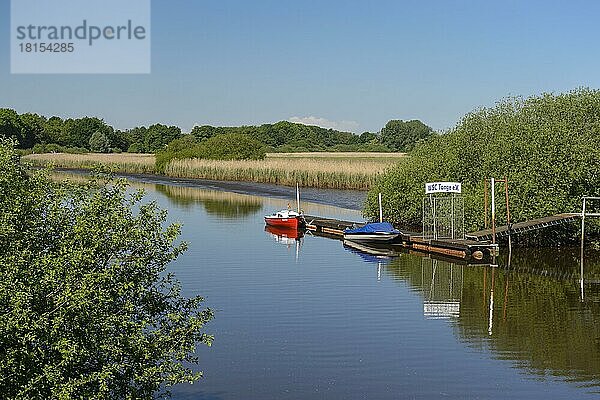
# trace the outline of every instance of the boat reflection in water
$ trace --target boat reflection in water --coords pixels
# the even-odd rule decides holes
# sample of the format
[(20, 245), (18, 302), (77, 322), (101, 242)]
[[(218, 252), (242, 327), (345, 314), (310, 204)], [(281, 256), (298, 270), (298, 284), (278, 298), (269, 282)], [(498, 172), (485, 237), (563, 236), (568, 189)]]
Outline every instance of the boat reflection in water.
[(304, 231), (293, 228), (279, 227), (270, 225), (266, 225), (264, 229), (275, 241), (276, 243), (284, 245), (289, 249), (295, 246), (295, 253), (296, 261), (298, 260), (299, 256), (300, 249), (302, 246)]
[(383, 244), (376, 244), (370, 243), (368, 244), (355, 242), (348, 240), (344, 240), (343, 243), (344, 248), (349, 251), (360, 256), (367, 263), (377, 264), (377, 280), (380, 281), (381, 277), (382, 267), (390, 263), (395, 258), (401, 254), (390, 247)]
[(389, 247), (372, 244), (359, 243), (351, 240), (344, 240), (343, 243), (345, 249), (359, 255), (365, 262), (376, 263), (383, 261), (390, 261), (401, 254)]

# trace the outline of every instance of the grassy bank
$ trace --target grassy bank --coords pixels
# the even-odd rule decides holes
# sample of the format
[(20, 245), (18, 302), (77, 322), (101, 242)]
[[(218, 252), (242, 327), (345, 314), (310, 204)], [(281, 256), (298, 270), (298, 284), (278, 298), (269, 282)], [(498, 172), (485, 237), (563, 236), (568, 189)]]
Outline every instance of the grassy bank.
[[(265, 160), (250, 160), (230, 161), (187, 159), (171, 161), (165, 169), (165, 175), (182, 178), (195, 178), (234, 181), (245, 181), (286, 185), (293, 185), (297, 183), (304, 187), (368, 190), (373, 184), (377, 176), (405, 155), (398, 153), (270, 153)], [(72, 154), (54, 153), (29, 155), (24, 158), (37, 165), (44, 165), (50, 163), (59, 168), (88, 169), (98, 164), (103, 164), (112, 168), (115, 172), (156, 174), (154, 155), (144, 154)]]

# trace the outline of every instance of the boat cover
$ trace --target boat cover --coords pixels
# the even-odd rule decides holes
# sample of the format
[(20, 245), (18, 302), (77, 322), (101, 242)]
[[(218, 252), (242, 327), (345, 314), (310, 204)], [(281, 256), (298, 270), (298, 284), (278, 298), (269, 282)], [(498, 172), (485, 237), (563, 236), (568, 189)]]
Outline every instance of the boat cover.
[(401, 233), (393, 227), (389, 222), (383, 222), (381, 223), (368, 223), (361, 227), (353, 229), (348, 229), (344, 230), (344, 234), (350, 234), (371, 233), (378, 233), (376, 232), (383, 233), (381, 232), (388, 233)]

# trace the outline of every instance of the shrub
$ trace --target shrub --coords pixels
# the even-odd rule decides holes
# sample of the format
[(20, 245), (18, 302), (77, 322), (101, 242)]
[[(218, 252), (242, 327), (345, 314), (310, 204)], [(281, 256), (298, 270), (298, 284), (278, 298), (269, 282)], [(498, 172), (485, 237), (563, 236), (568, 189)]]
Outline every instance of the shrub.
[(258, 141), (245, 134), (232, 133), (219, 135), (203, 140), (199, 144), (193, 135), (187, 135), (173, 141), (163, 150), (156, 153), (156, 169), (160, 172), (164, 172), (166, 166), (172, 159), (179, 159), (192, 158), (222, 160), (253, 160), (264, 159), (266, 155), (264, 145)]
[(127, 150), (128, 153), (144, 153), (145, 151), (144, 145), (141, 143), (140, 143), (137, 142), (130, 145)]
[(257, 140), (245, 134), (232, 133), (219, 135), (210, 138), (204, 141), (197, 147), (198, 151), (198, 158), (202, 158), (222, 160), (253, 160), (264, 159), (266, 154), (263, 144)]
[(181, 286), (165, 267), (185, 249), (185, 243), (176, 244), (180, 229), (177, 225), (165, 226), (166, 213), (153, 204), (142, 204), (142, 193), (128, 190), (124, 181), (99, 181), (81, 186), (54, 183), (44, 171), (30, 171), (21, 163), (10, 142), (0, 141), (0, 307), (0, 394), (6, 399), (98, 399), (157, 398), (173, 384), (196, 381), (202, 374), (191, 370), (191, 365), (197, 363), (196, 344), (211, 344), (212, 336), (205, 334), (202, 326), (213, 318), (212, 310), (202, 307), (202, 297), (185, 298), (181, 294)]
[[(432, 181), (462, 181), (465, 201), (465, 228), (473, 230), (483, 227), (484, 178), (493, 177), (500, 178), (507, 176), (509, 181), (511, 221), (516, 222), (560, 213), (580, 210), (582, 195), (600, 195), (600, 90), (579, 89), (562, 95), (545, 94), (525, 99), (509, 99), (501, 101), (494, 108), (484, 108), (468, 114), (447, 134), (434, 137), (427, 142), (416, 147), (412, 153), (380, 177), (368, 195), (364, 213), (374, 219), (377, 215), (377, 192), (384, 193), (384, 213), (387, 220), (404, 225), (420, 225), (422, 216), (421, 204), (424, 193), (424, 183)], [(506, 217), (500, 200), (498, 215), (499, 221)]]

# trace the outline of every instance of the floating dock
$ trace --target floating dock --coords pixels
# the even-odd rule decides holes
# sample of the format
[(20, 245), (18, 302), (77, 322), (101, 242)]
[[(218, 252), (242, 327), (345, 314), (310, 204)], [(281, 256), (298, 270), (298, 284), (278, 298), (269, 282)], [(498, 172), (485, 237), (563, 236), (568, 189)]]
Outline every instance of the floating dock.
[[(516, 234), (523, 233), (546, 228), (571, 222), (581, 218), (581, 213), (564, 213), (551, 216), (513, 224), (510, 227), (510, 232), (508, 226), (501, 226), (496, 228), (496, 238), (506, 237), (510, 234)], [(487, 241), (492, 240), (493, 233), (492, 229), (485, 229), (485, 230), (474, 232), (466, 235), (467, 238), (477, 241)]]
[[(401, 235), (392, 243), (387, 246), (393, 247), (399, 247), (424, 253), (437, 254), (462, 259), (479, 259), (488, 258), (497, 252), (498, 246), (485, 241), (454, 239), (424, 239), (420, 233), (404, 231), (401, 230)], [(365, 225), (362, 223), (306, 215), (305, 217), (307, 230), (319, 235), (341, 240), (345, 229)]]

